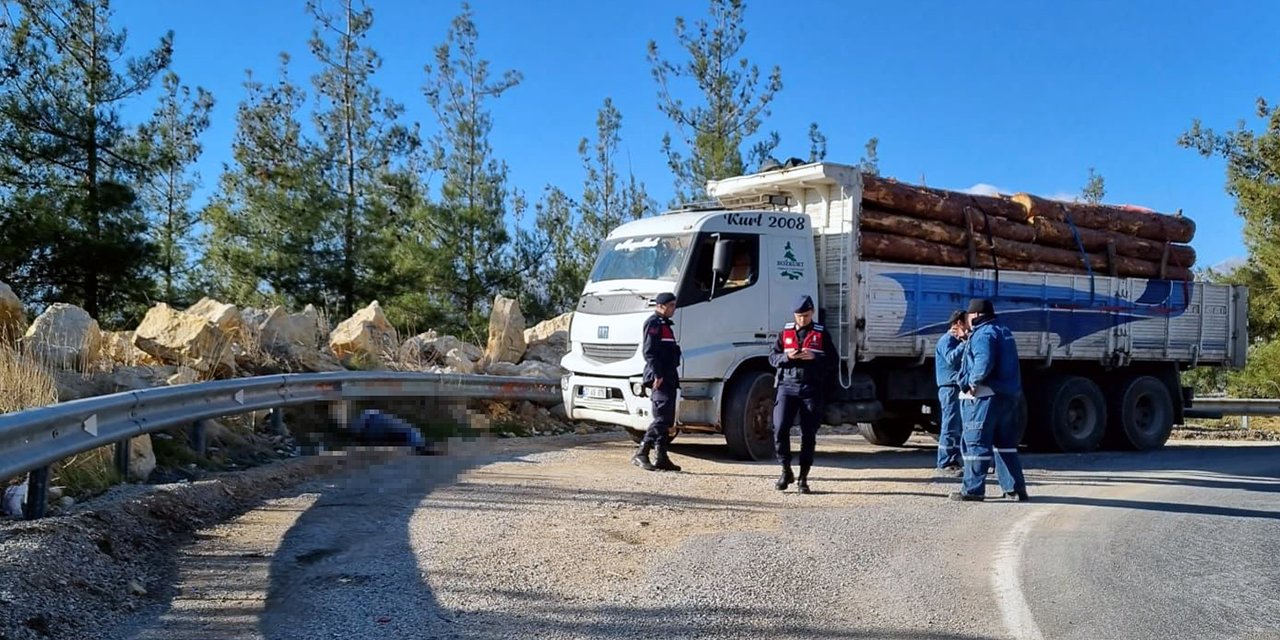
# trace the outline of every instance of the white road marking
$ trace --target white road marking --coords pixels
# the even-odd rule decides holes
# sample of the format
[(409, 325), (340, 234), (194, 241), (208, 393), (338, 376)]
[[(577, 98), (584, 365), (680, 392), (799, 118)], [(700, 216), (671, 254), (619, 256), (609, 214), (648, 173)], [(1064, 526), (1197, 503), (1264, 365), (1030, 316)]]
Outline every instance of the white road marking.
[(1023, 593), (1019, 572), (1022, 548), (1032, 527), (1047, 514), (1048, 509), (1035, 509), (1020, 520), (1009, 530), (997, 548), (993, 561), (992, 586), (1005, 628), (1011, 637), (1021, 640), (1042, 640), (1042, 636)]

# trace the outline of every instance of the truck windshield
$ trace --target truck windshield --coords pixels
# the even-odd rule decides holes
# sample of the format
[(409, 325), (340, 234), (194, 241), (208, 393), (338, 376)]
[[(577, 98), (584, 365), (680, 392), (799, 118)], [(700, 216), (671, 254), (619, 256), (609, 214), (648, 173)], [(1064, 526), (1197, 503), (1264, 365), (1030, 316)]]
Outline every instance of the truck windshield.
[(693, 240), (691, 235), (672, 236), (639, 236), (605, 241), (590, 277), (590, 282), (631, 279), (677, 281)]

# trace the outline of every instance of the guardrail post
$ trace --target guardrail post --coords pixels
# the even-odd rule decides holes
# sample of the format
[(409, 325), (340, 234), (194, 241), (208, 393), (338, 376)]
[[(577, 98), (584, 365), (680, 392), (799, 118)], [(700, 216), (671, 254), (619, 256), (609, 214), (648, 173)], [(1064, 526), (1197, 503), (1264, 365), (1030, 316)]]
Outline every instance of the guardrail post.
[(31, 520), (41, 518), (46, 515), (49, 484), (49, 478), (50, 466), (44, 466), (31, 471), (28, 476), (26, 501), (23, 506), (24, 519)]
[(280, 406), (272, 408), (270, 419), (271, 430), (274, 435), (284, 435), (286, 431), (284, 425), (284, 408)]
[(115, 444), (115, 457), (114, 461), (116, 470), (118, 471), (122, 479), (127, 481), (128, 477), (130, 456), (130, 448), (131, 438), (127, 438), (120, 441)]
[(191, 447), (195, 452), (202, 456), (206, 455), (207, 448), (206, 439), (206, 430), (207, 420), (202, 419), (192, 423), (190, 427), (189, 436)]

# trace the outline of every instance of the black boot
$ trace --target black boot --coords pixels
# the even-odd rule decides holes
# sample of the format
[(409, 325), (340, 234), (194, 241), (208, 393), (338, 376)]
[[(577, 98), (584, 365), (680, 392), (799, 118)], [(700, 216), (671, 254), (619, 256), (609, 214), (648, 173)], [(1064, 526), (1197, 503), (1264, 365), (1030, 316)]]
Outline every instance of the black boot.
[(674, 464), (668, 457), (668, 442), (665, 438), (660, 440), (656, 448), (656, 457), (654, 465), (655, 470), (680, 472), (682, 468)]
[(649, 455), (652, 446), (648, 441), (644, 441), (631, 460), (633, 464), (647, 471), (653, 471), (657, 468), (650, 462)]
[(811, 491), (807, 481), (807, 477), (809, 472), (809, 467), (806, 465), (802, 465), (800, 475), (797, 484), (798, 491), (803, 494), (810, 494)]
[(778, 490), (784, 490), (796, 479), (789, 464), (783, 466), (782, 474), (776, 482), (774, 487)]

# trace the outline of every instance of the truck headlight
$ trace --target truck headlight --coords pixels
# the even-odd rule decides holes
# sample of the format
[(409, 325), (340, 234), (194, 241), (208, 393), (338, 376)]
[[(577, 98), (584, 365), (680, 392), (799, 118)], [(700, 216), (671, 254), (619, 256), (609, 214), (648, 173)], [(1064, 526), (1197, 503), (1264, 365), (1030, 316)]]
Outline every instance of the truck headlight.
[(570, 374), (566, 374), (562, 376), (560, 383), (561, 391), (567, 391), (570, 387)]
[(644, 396), (645, 389), (642, 382), (632, 382), (631, 387), (633, 394), (637, 397), (643, 398)]

